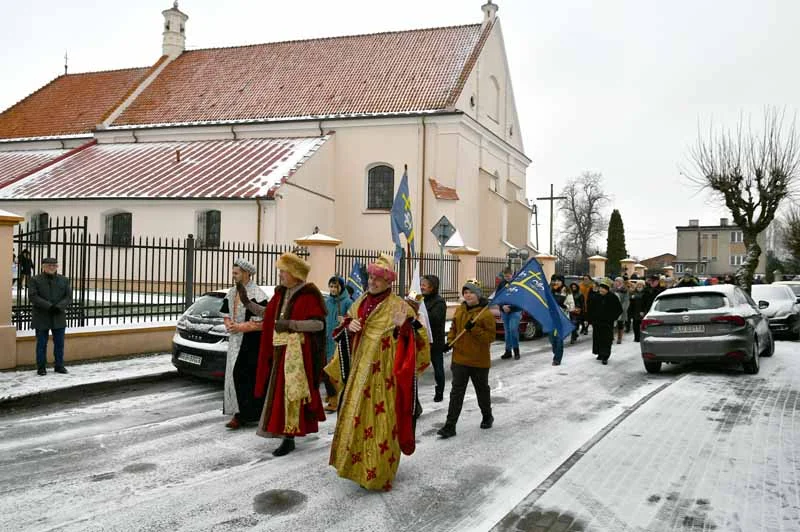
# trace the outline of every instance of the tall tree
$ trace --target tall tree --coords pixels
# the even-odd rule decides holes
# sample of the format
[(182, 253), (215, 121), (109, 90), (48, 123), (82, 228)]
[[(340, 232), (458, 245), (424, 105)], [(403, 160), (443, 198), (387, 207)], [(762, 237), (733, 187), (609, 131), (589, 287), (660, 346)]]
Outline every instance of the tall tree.
[(800, 273), (800, 207), (795, 206), (785, 214), (783, 221), (779, 237), (780, 241), (788, 256), (785, 262), (792, 273)]
[(736, 272), (737, 284), (749, 292), (762, 250), (757, 241), (758, 235), (770, 225), (781, 202), (791, 193), (800, 169), (800, 141), (796, 129), (796, 119), (785, 121), (785, 113), (774, 108), (765, 110), (761, 130), (755, 131), (749, 121), (746, 128), (741, 118), (735, 131), (710, 129), (706, 137), (699, 134), (697, 144), (690, 151), (689, 157), (693, 167), (686, 175), (703, 189), (710, 189), (716, 198), (723, 200), (730, 212), (734, 222), (741, 230), (746, 251), (745, 259)]
[(606, 256), (608, 261), (607, 264), (608, 271), (624, 273), (621, 269), (621, 260), (627, 257), (624, 226), (619, 210), (613, 209), (608, 226)]
[(562, 252), (587, 272), (589, 252), (596, 240), (603, 232), (606, 222), (602, 211), (610, 199), (603, 189), (602, 173), (585, 172), (579, 176), (568, 181), (560, 195), (565, 196), (566, 200), (561, 200), (559, 210), (563, 218), (563, 222), (560, 240)]

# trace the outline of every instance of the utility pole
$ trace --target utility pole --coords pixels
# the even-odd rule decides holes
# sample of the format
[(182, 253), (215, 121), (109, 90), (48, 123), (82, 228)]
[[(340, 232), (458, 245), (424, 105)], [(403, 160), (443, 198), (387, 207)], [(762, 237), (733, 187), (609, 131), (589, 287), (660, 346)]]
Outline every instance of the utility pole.
[(550, 200), (550, 239), (549, 254), (553, 254), (553, 234), (554, 230), (553, 226), (554, 222), (554, 201), (559, 200), (568, 199), (564, 196), (554, 196), (553, 184), (551, 182), (550, 187), (550, 197), (540, 197), (535, 199), (540, 200)]

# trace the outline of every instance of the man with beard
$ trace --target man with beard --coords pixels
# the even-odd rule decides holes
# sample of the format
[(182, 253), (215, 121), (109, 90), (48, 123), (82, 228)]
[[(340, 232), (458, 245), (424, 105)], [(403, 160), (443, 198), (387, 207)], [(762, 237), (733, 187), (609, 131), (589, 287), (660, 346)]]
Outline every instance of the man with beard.
[(257, 435), (269, 438), (282, 438), (282, 444), (272, 452), (274, 456), (284, 456), (295, 449), (295, 437), (318, 432), (318, 423), (325, 420), (325, 416), (319, 390), (322, 369), (325, 358), (325, 305), (322, 294), (314, 284), (305, 282), (310, 270), (308, 263), (294, 253), (284, 253), (276, 263), (281, 283), (265, 310), (256, 379), (256, 397), (266, 397)]
[(420, 414), (416, 407), (416, 378), (430, 363), (429, 344), (425, 328), (416, 318), (416, 312), (408, 303), (391, 291), (391, 284), (396, 278), (390, 257), (382, 255), (368, 269), (368, 291), (355, 301), (341, 326), (333, 333), (340, 346), (326, 372), (342, 391), (329, 462), (341, 477), (347, 478), (370, 490), (390, 490), (399, 465), (400, 453), (411, 455), (415, 448), (414, 434), (416, 417)]
[(263, 407), (263, 398), (255, 398), (255, 380), (262, 326), (262, 318), (267, 300), (267, 296), (254, 281), (255, 267), (245, 259), (240, 258), (233, 262), (232, 275), (235, 285), (228, 292), (223, 302), (220, 312), (223, 316), (226, 329), (229, 332), (223, 403), (223, 413), (234, 416), (225, 426), (233, 430), (238, 429), (243, 424), (258, 421)]

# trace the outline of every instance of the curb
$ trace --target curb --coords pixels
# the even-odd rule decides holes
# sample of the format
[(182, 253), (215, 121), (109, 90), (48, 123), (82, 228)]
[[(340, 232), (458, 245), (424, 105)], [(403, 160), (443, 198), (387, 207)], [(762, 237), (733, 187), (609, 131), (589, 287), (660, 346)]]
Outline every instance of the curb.
[(87, 395), (105, 391), (123, 386), (171, 380), (179, 377), (177, 370), (157, 373), (78, 384), (71, 386), (40, 391), (18, 396), (0, 398), (0, 407), (7, 408), (13, 408), (35, 406), (51, 400), (59, 402), (74, 400)]

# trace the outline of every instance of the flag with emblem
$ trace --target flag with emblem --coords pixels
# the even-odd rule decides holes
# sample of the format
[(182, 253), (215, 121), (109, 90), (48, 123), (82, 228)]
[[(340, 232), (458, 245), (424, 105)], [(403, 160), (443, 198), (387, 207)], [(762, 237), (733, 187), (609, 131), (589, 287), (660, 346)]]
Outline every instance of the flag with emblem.
[(562, 338), (566, 338), (575, 328), (567, 315), (559, 306), (553, 295), (540, 264), (535, 258), (531, 258), (518, 272), (510, 283), (505, 286), (492, 300), (492, 305), (512, 305), (523, 309), (531, 316), (539, 322), (542, 327), (543, 332), (548, 333), (552, 331)]
[(363, 268), (360, 262), (356, 260), (353, 264), (352, 268), (346, 279), (346, 287), (352, 288), (352, 299), (354, 300), (361, 296), (365, 290), (366, 280), (363, 272)]
[(391, 223), (392, 239), (395, 245), (395, 253), (394, 258), (395, 262), (399, 262), (405, 255), (405, 251), (400, 238), (401, 234), (405, 235), (408, 246), (412, 257), (414, 256), (414, 232), (409, 189), (408, 185), (407, 168), (406, 167), (392, 205), (391, 214)]

